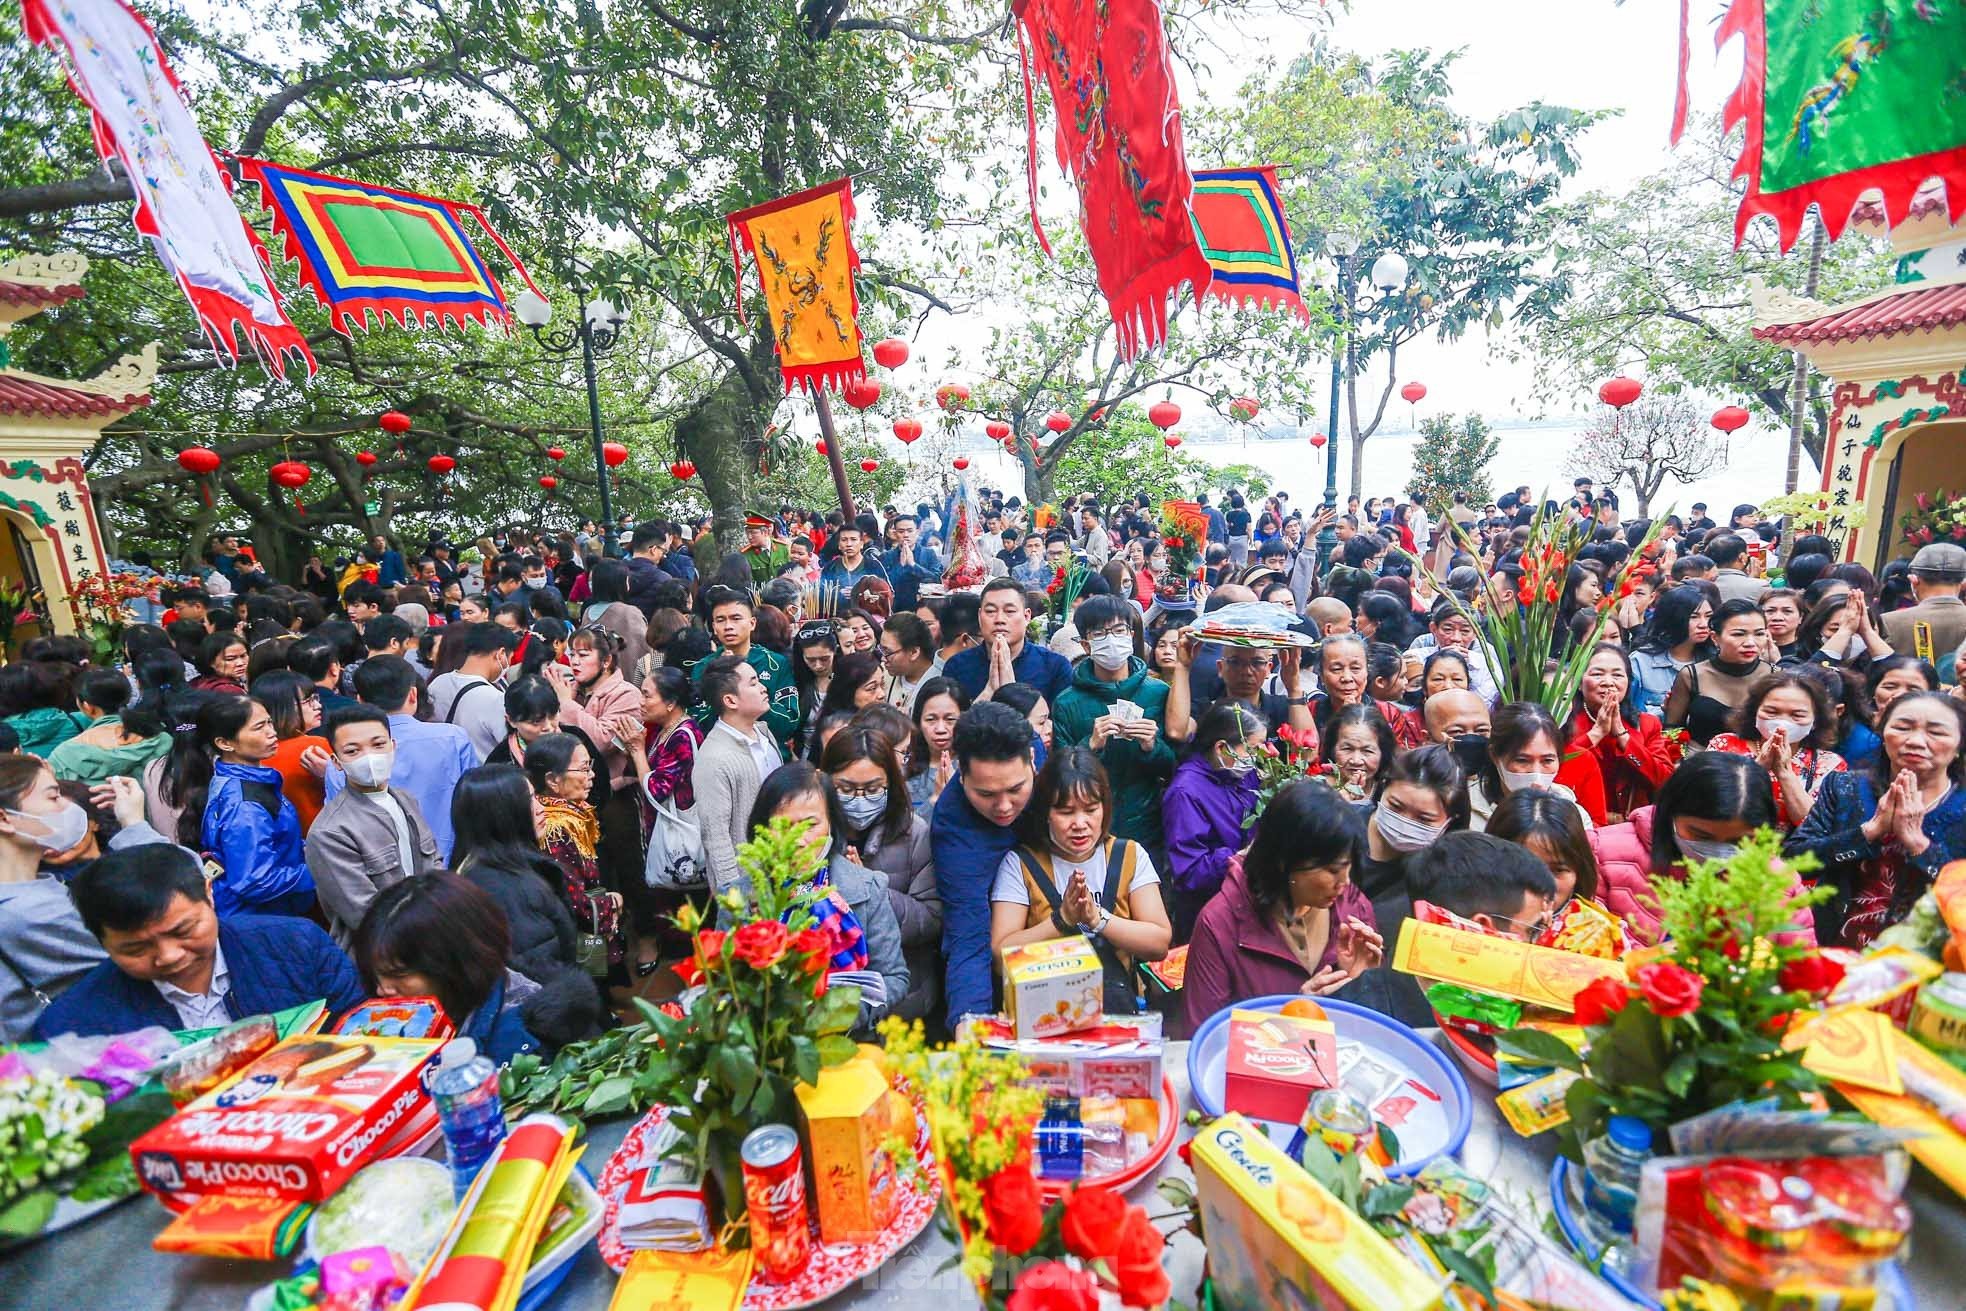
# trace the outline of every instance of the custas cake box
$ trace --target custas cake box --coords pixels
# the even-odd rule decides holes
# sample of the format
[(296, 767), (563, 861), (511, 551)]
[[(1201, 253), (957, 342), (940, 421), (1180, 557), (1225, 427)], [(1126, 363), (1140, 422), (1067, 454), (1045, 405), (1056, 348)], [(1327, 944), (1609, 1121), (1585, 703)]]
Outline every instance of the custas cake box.
[(202, 1096), (131, 1144), (137, 1177), (146, 1189), (166, 1198), (223, 1194), (318, 1202), (328, 1197), (357, 1169), (410, 1141), (434, 1120), (434, 1108), (420, 1081), (425, 1066), (442, 1044), (434, 1040), (332, 1035), (296, 1035), (276, 1045), (224, 1084)]

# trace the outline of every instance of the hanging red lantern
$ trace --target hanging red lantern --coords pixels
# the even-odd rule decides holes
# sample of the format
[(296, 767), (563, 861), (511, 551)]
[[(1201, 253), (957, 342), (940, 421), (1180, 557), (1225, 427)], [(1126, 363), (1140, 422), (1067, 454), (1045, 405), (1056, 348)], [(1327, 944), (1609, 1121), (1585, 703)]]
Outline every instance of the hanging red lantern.
[(1599, 397), (1602, 402), (1620, 410), (1638, 399), (1643, 389), (1642, 384), (1637, 380), (1621, 375), (1603, 382), (1598, 390)]
[(1001, 420), (991, 420), (985, 424), (985, 432), (991, 440), (1001, 442), (1010, 437), (1012, 432), (1011, 424)]
[(863, 471), (870, 474), (876, 471), (879, 467), (879, 461), (872, 458), (867, 458), (860, 461), (860, 466)]
[(426, 462), (427, 468), (433, 473), (439, 476), (446, 475), (455, 469), (457, 462), (454, 457), (443, 454), (430, 456)]
[(1170, 450), (1178, 448), (1182, 443), (1182, 439), (1179, 435), (1171, 434), (1167, 434), (1164, 438), (1164, 445)]
[(892, 426), (895, 437), (906, 446), (921, 437), (923, 430), (922, 424), (912, 417), (905, 416), (895, 420)]
[(412, 419), (401, 411), (391, 410), (379, 415), (378, 424), (381, 430), (392, 435), (400, 435), (408, 431), (412, 426)]
[(602, 450), (603, 459), (607, 466), (611, 468), (618, 467), (626, 462), (629, 457), (629, 452), (627, 446), (614, 442), (603, 443)]
[(371, 467), (377, 463), (378, 457), (371, 451), (363, 450), (357, 452), (354, 458), (359, 465), (365, 468)]
[(1062, 411), (1053, 411), (1044, 420), (1045, 427), (1055, 434), (1061, 434), (1072, 427), (1072, 419)]
[(550, 491), (554, 490), (557, 486), (557, 478), (552, 475), (542, 475), (537, 480), (540, 487), (545, 490)]
[(546, 454), (549, 459), (558, 462), (565, 458), (567, 453), (564, 448), (557, 446), (552, 446), (547, 449)]
[(1415, 405), (1427, 395), (1427, 389), (1425, 385), (1417, 381), (1406, 383), (1401, 389), (1400, 396), (1411, 405)]
[(908, 344), (901, 339), (890, 337), (877, 342), (872, 349), (873, 358), (879, 366), (891, 370), (899, 367), (908, 360), (910, 352)]
[(815, 447), (817, 453), (822, 456), (826, 456), (829, 453), (827, 444), (822, 438), (816, 442)]
[(1327, 436), (1321, 432), (1312, 434), (1308, 440), (1314, 449), (1322, 449), (1327, 443)]
[(1229, 417), (1239, 422), (1248, 423), (1254, 420), (1260, 408), (1256, 399), (1246, 396), (1233, 399), (1228, 406)]
[(842, 398), (846, 404), (855, 410), (863, 412), (877, 403), (882, 393), (882, 385), (878, 382), (864, 377), (847, 384), (842, 391)]
[(1711, 417), (1712, 426), (1721, 431), (1730, 434), (1745, 426), (1750, 420), (1750, 412), (1743, 407), (1730, 405), (1717, 410)]
[(217, 452), (207, 447), (194, 446), (180, 450), (176, 460), (183, 469), (196, 475), (207, 475), (216, 471), (221, 465), (221, 458)]
[(1182, 410), (1170, 400), (1163, 400), (1150, 407), (1148, 414), (1150, 422), (1163, 431), (1171, 428), (1180, 421)]
[[(694, 477), (697, 471), (694, 463), (685, 458), (671, 464), (670, 471), (673, 477), (680, 481), (686, 481)], [(761, 472), (765, 471), (761, 464)]]
[(953, 411), (961, 409), (970, 400), (971, 392), (967, 386), (957, 383), (939, 386), (935, 393), (936, 402), (945, 411)]
[(965, 457), (958, 456), (952, 462), (953, 468), (959, 472), (964, 471), (970, 466), (970, 461)]
[(290, 460), (284, 460), (271, 466), (269, 470), (269, 476), (277, 485), (290, 489), (296, 489), (306, 484), (311, 477), (311, 469), (306, 463)]

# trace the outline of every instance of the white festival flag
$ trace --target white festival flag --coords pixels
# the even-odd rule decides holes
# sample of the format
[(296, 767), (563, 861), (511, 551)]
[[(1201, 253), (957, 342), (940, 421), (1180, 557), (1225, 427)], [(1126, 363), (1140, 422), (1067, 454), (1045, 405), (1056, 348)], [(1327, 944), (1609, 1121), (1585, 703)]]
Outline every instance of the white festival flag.
[(237, 328), (275, 376), (284, 377), (286, 353), (295, 352), (312, 374), (316, 363), (301, 334), (284, 313), (270, 277), (263, 248), (236, 207), (190, 107), (147, 22), (120, 0), (23, 0), (28, 39), (65, 51), (70, 84), (92, 111), (97, 148), (104, 159), (119, 158), (130, 178), (137, 203), (134, 221), (186, 294), (215, 350), (238, 359)]

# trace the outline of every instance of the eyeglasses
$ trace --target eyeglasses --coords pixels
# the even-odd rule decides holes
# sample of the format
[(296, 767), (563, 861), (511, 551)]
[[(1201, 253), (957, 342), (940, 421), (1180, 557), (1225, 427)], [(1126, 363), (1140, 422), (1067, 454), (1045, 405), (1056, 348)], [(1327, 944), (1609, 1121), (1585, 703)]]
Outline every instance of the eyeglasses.
[(889, 790), (885, 781), (869, 784), (859, 785), (835, 781), (834, 785), (837, 795), (843, 799), (852, 798), (865, 799), (878, 796)]
[(596, 772), (593, 763), (589, 763), (577, 766), (570, 765), (562, 772), (569, 774), (581, 774), (592, 775)]
[(1088, 640), (1105, 637), (1129, 637), (1133, 634), (1131, 628), (1124, 623), (1117, 622), (1083, 635)]

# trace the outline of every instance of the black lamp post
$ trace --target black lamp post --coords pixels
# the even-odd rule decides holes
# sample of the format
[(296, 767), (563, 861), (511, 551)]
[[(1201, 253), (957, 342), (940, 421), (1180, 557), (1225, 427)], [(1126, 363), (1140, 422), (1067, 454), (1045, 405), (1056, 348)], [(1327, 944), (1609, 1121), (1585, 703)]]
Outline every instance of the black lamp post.
[(598, 392), (596, 360), (619, 344), (628, 316), (626, 310), (598, 297), (583, 304), (581, 321), (571, 329), (546, 330), (552, 316), (552, 306), (529, 288), (518, 295), (513, 309), (520, 322), (529, 328), (541, 346), (551, 354), (566, 355), (577, 345), (581, 352), (589, 406), (593, 456), (599, 486), (603, 552), (606, 556), (619, 556), (611, 490), (610, 471), (605, 460), (603, 427)]
[(1328, 571), (1337, 546), (1336, 517), (1338, 493), (1339, 410), (1341, 395), (1341, 382), (1350, 345), (1350, 334), (1354, 305), (1354, 281), (1351, 260), (1359, 245), (1357, 237), (1341, 230), (1327, 235), (1326, 246), (1336, 256), (1342, 308), (1338, 335), (1333, 344), (1331, 366), (1330, 401), (1327, 414), (1326, 451), (1326, 483), (1323, 506), (1327, 518), (1316, 539), (1317, 577), (1321, 581)]

